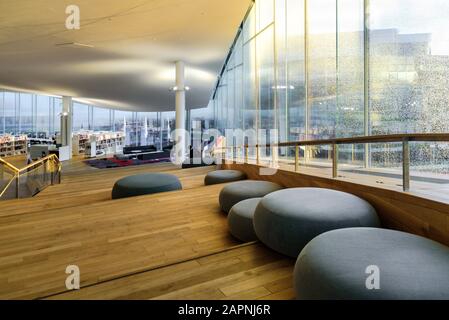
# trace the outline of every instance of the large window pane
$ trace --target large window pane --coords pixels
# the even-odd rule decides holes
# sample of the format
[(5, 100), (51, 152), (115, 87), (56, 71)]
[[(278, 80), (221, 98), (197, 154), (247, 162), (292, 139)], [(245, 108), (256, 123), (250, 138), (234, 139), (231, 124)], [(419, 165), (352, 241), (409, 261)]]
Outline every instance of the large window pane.
[(26, 134), (30, 136), (33, 136), (33, 120), (32, 99), (32, 95), (30, 94), (25, 93), (21, 93), (19, 94), (20, 112), (20, 130), (19, 134), (20, 133)]
[(235, 99), (234, 103), (235, 103), (234, 113), (235, 124), (235, 128), (239, 129), (243, 129), (243, 110), (244, 106), (243, 99), (243, 65), (240, 65), (235, 68)]
[(134, 123), (133, 118), (133, 113), (131, 112), (115, 110), (114, 113), (114, 125), (115, 131), (120, 131), (124, 132), (126, 136), (125, 139), (125, 146), (136, 146), (136, 135)]
[[(449, 2), (444, 0), (419, 1), (415, 0), (378, 0), (370, 4), (370, 65), (370, 112), (371, 134), (380, 134), (424, 132), (440, 133), (449, 131), (448, 115), (449, 111), (449, 41), (448, 28)], [(411, 161), (415, 174), (422, 176), (431, 173), (440, 173), (447, 174), (447, 162), (449, 158), (449, 149), (447, 144), (429, 143), (416, 143), (411, 145)], [(401, 148), (391, 148), (377, 157), (374, 151), (371, 151), (372, 166), (387, 167), (399, 166), (391, 163), (390, 159), (401, 157)]]
[(5, 128), (5, 133), (10, 134), (16, 134), (18, 129), (18, 118), (16, 118), (17, 113), (16, 110), (16, 96), (18, 96), (18, 94), (11, 92), (5, 92), (4, 97), (5, 97), (4, 102), (4, 106)]
[(288, 139), (294, 141), (306, 139), (305, 125), (306, 107), (305, 63), (305, 44), (304, 1), (291, 0), (287, 0), (286, 6), (287, 14), (287, 79), (286, 91), (287, 93), (288, 117)]
[(171, 135), (171, 131), (175, 129), (175, 112), (162, 112), (161, 118), (162, 120), (162, 142), (164, 147), (172, 144), (171, 138), (170, 133)]
[(52, 114), (51, 119), (53, 119), (53, 124), (51, 130), (52, 134), (56, 134), (55, 135), (60, 133), (61, 120), (60, 119), (62, 111), (62, 99), (60, 98), (51, 98), (51, 104), (52, 104), (51, 108)]
[(337, 19), (338, 23), (338, 71), (337, 106), (335, 135), (338, 137), (347, 137), (360, 136), (364, 135), (364, 32), (364, 0), (338, 0), (338, 15)]
[(310, 123), (309, 134), (309, 139), (323, 139), (335, 137), (336, 109), (336, 12), (336, 0), (314, 0), (308, 2), (309, 40), (309, 86), (308, 90), (309, 94)]
[(377, 0), (371, 3), (370, 12), (370, 99), (372, 134), (415, 132), (447, 132), (449, 128), (447, 117), (449, 106), (449, 39), (448, 28), (449, 2), (445, 0), (430, 0), (426, 1), (412, 0)]
[(256, 17), (257, 23), (257, 32), (259, 32), (269, 25), (269, 24), (273, 22), (274, 16), (274, 0), (260, 0), (256, 2), (257, 12), (257, 19)]
[(266, 134), (265, 136), (266, 142), (275, 141), (276, 137), (270, 137), (269, 133), (270, 129), (276, 129), (275, 119), (275, 93), (276, 87), (275, 83), (274, 62), (274, 48), (273, 44), (274, 38), (273, 36), (274, 28), (271, 26), (256, 37), (257, 55), (257, 63), (259, 91), (259, 121), (260, 125), (259, 129), (263, 129)]
[(234, 60), (235, 66), (237, 66), (243, 63), (243, 41), (242, 34), (240, 34), (235, 44), (234, 50), (234, 56), (235, 62)]
[(89, 106), (81, 103), (74, 102), (73, 105), (73, 131), (86, 130), (90, 130), (89, 117)]
[(0, 134), (4, 134), (4, 103), (5, 105), (4, 100), (5, 99), (4, 92), (0, 92)]
[[(228, 106), (227, 111), (227, 122), (226, 129), (229, 129), (234, 128), (234, 124), (235, 118), (234, 119), (235, 99), (235, 87), (234, 68), (231, 69), (227, 71), (227, 81), (228, 79), (227, 88), (227, 102)], [(229, 140), (228, 143), (230, 143)]]
[(110, 111), (109, 109), (94, 107), (93, 110), (93, 130), (96, 131), (111, 131), (111, 126)]
[(245, 43), (251, 39), (255, 35), (256, 31), (256, 6), (253, 6), (250, 12), (249, 13), (247, 18), (243, 26), (243, 42)]
[(244, 120), (244, 129), (256, 129), (256, 120), (257, 122), (256, 113), (257, 108), (256, 103), (256, 61), (255, 55), (256, 49), (255, 44), (255, 40), (251, 40), (251, 41), (244, 45), (244, 62), (243, 79), (244, 101), (244, 110), (243, 114)]
[(305, 80), (305, 46), (304, 29), (305, 25), (304, 10), (304, 0), (282, 0), (276, 2), (276, 30), (277, 72), (277, 101), (279, 136), (280, 141), (295, 141), (306, 138), (305, 133), (305, 109), (306, 103), (305, 99), (306, 95)]
[(39, 138), (51, 138), (50, 131), (50, 123), (51, 119), (50, 106), (50, 97), (41, 95), (36, 96), (36, 117), (35, 121), (36, 125), (36, 133)]

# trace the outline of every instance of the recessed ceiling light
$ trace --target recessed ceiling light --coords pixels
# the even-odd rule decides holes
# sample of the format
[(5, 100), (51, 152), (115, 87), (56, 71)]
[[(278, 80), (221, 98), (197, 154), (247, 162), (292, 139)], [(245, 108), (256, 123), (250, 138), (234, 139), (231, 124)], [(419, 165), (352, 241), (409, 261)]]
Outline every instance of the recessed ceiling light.
[(190, 91), (191, 88), (187, 86), (185, 87), (184, 88), (184, 89), (177, 87), (179, 86), (176, 86), (169, 88), (170, 93), (171, 92), (186, 91)]
[(67, 43), (60, 43), (56, 44), (56, 46), (61, 47), (77, 47), (75, 48), (84, 47), (92, 48), (95, 46), (88, 44), (81, 43), (75, 42), (69, 42)]

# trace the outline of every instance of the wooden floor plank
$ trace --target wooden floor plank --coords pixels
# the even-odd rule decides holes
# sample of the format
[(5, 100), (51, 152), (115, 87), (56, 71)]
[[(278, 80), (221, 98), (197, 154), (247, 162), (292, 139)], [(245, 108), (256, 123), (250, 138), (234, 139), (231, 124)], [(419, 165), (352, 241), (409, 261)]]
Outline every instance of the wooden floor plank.
[[(218, 299), (258, 299), (274, 294), (266, 287), (270, 285), (272, 278), (263, 279), (265, 273), (282, 274), (292, 272), (294, 261), (277, 254), (259, 244), (251, 244), (247, 246), (237, 248), (232, 250), (147, 272), (106, 282), (76, 291), (72, 291), (49, 297), (51, 300), (70, 299), (186, 299), (192, 300), (199, 299), (213, 300)], [(239, 292), (226, 296), (219, 287), (235, 285), (236, 281), (245, 279), (250, 280), (256, 278), (260, 280), (257, 286), (242, 288)], [(277, 292), (279, 296), (284, 295), (286, 290), (291, 288), (292, 282), (289, 287)]]

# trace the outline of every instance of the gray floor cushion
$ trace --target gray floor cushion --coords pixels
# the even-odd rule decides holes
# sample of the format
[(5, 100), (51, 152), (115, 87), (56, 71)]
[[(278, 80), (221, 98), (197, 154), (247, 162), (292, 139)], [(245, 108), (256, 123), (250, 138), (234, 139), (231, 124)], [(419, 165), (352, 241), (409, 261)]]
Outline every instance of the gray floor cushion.
[(151, 173), (147, 174), (142, 174), (131, 176), (121, 179), (115, 183), (112, 192), (112, 199), (117, 199), (130, 197), (151, 194), (170, 191), (181, 190), (182, 186), (180, 180), (174, 175), (158, 173)]
[(379, 227), (379, 220), (375, 210), (368, 202), (351, 194), (341, 192), (333, 190), (317, 188), (292, 188), (272, 193), (262, 199), (257, 207), (254, 218), (254, 228), (259, 239), (267, 246), (280, 253), (296, 258), (307, 243), (320, 234), (335, 229), (354, 227)]
[(216, 170), (218, 171), (213, 171), (208, 173), (205, 178), (205, 185), (212, 185), (237, 181), (244, 180), (247, 178), (245, 173), (242, 172), (237, 170)]
[(220, 207), (224, 212), (229, 213), (230, 209), (236, 204), (241, 201), (248, 199), (262, 197), (272, 192), (282, 189), (282, 187), (277, 184), (271, 182), (263, 181), (248, 180), (246, 181), (241, 181), (232, 183), (224, 187), (220, 193), (219, 198)]
[(253, 223), (253, 218), (255, 210), (258, 204), (262, 198), (254, 198), (250, 199), (244, 200), (234, 205), (231, 209), (228, 216), (228, 224), (230, 232), (233, 236), (242, 241), (247, 242), (256, 241), (257, 237), (254, 230)]
[(384, 299), (406, 300), (449, 299), (449, 247), (419, 236), (391, 230), (370, 228), (352, 228), (332, 231), (321, 235), (312, 240), (303, 250), (298, 258), (295, 268), (294, 277), (295, 290), (299, 299)]

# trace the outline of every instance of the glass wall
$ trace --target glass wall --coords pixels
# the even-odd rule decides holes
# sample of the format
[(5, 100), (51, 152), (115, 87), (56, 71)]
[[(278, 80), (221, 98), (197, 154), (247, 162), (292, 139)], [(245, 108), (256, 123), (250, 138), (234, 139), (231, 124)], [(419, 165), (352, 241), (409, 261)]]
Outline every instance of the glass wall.
[[(280, 142), (400, 133), (449, 132), (449, 32), (449, 1), (445, 0), (269, 0), (256, 0), (238, 34), (228, 64), (223, 70), (213, 102), (219, 129), (232, 128), (277, 129)], [(437, 163), (443, 172), (442, 162), (449, 160), (448, 144), (422, 144), (411, 145), (412, 163), (415, 170), (425, 170), (425, 163)], [(400, 147), (391, 143), (387, 146), (371, 145), (367, 159), (372, 166), (397, 167), (402, 157)], [(362, 145), (342, 147), (341, 156), (355, 160), (363, 160), (366, 152)], [(264, 143), (270, 134), (266, 133), (258, 137), (258, 143)], [(241, 55), (241, 65), (235, 61)], [(328, 157), (329, 153), (322, 153), (322, 157)]]
[(50, 138), (54, 135), (59, 132), (60, 124), (59, 115), (62, 109), (61, 98), (24, 93), (5, 91), (0, 91), (0, 134), (18, 135), (25, 134), (29, 137), (34, 138)]
[[(120, 131), (126, 133), (126, 146), (134, 146), (153, 145), (160, 149), (171, 145), (170, 134), (175, 127), (175, 112), (133, 112), (102, 108), (73, 101), (73, 133)], [(60, 133), (60, 115), (62, 111), (62, 98), (18, 92), (0, 91), (0, 135), (10, 135), (14, 136), (25, 135), (29, 138), (52, 139)], [(186, 127), (192, 128), (192, 123), (202, 130), (214, 127), (214, 120), (215, 114), (214, 105), (212, 101), (207, 108), (187, 110), (189, 122)], [(223, 123), (224, 128), (227, 123)]]

